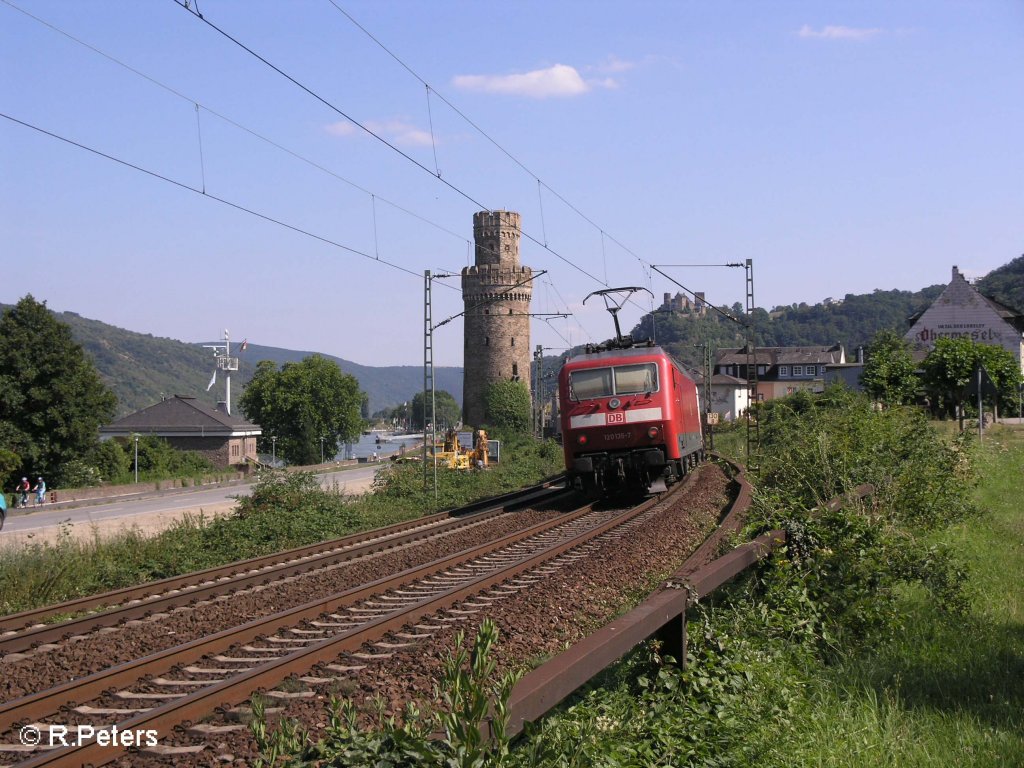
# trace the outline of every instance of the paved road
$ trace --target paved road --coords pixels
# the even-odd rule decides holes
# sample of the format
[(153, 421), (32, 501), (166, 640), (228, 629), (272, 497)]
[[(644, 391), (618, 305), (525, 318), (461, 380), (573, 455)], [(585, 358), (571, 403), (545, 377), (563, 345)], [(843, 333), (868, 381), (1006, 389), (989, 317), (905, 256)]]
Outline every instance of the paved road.
[[(85, 502), (72, 506), (30, 508), (25, 514), (22, 510), (8, 510), (6, 522), (0, 534), (0, 545), (6, 540), (23, 539), (25, 535), (54, 530), (69, 523), (80, 528), (107, 527), (123, 527), (133, 524), (133, 518), (140, 520), (159, 519), (167, 524), (188, 512), (196, 514), (202, 512), (209, 515), (226, 512), (234, 507), (237, 497), (251, 494), (253, 483), (246, 483), (207, 488), (180, 489), (136, 498), (125, 498)], [(370, 487), (379, 465), (361, 465), (350, 469), (315, 475), (326, 488), (337, 487), (348, 493), (362, 493)]]

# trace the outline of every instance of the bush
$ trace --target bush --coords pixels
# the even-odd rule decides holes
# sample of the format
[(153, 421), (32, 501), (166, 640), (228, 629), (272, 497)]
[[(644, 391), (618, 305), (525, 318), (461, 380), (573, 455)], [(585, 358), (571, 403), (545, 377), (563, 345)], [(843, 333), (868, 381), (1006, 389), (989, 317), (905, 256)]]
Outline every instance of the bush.
[(489, 425), (502, 431), (517, 433), (526, 433), (530, 431), (532, 423), (531, 400), (529, 391), (524, 383), (515, 381), (503, 381), (490, 384), (485, 391), (485, 408)]
[[(823, 619), (821, 638), (831, 647), (848, 635), (854, 642), (892, 632), (899, 624), (894, 604), (900, 584), (919, 583), (928, 589), (939, 606), (955, 612), (964, 609), (965, 569), (945, 551), (928, 544), (927, 533), (962, 520), (974, 513), (967, 496), (971, 483), (966, 439), (958, 437), (951, 445), (942, 442), (918, 410), (907, 408), (874, 409), (865, 397), (834, 387), (821, 395), (803, 393), (765, 404), (761, 412), (760, 476), (755, 495), (753, 530), (783, 527), (789, 534), (789, 561), (780, 560), (764, 575), (763, 589), (781, 594), (792, 588), (804, 591)], [(875, 495), (867, 503), (851, 503), (835, 511), (814, 511), (832, 498), (841, 496), (863, 482), (875, 485)]]
[[(101, 477), (109, 481), (114, 479), (125, 478), (129, 475), (132, 469), (132, 459), (123, 449), (119, 442), (115, 440), (108, 440), (98, 443), (89, 460), (98, 471)], [(73, 485), (69, 481), (68, 485), (72, 487), (82, 487)]]

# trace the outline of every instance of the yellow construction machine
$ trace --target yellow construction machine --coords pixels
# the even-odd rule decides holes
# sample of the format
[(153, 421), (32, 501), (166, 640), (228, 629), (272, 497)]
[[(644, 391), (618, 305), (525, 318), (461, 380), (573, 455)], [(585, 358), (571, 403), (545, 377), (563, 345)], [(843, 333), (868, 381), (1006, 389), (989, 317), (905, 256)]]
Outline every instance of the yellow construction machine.
[(488, 465), (488, 442), (487, 433), (482, 429), (476, 430), (473, 434), (473, 448), (467, 450), (460, 442), (458, 433), (453, 428), (445, 434), (443, 441), (434, 447), (433, 455), (438, 466), (456, 470), (471, 469), (485, 469)]

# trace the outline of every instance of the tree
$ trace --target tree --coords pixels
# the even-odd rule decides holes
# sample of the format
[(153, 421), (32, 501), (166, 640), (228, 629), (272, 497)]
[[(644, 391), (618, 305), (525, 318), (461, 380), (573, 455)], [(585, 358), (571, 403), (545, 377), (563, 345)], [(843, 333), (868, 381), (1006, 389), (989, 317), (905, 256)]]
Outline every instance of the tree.
[(937, 338), (934, 348), (922, 363), (924, 384), (933, 402), (933, 410), (943, 408), (948, 414), (955, 406), (962, 429), (965, 405), (976, 397), (978, 367), (983, 364), (1000, 397), (1005, 398), (1015, 397), (1021, 378), (1019, 365), (1012, 353), (1001, 347), (974, 342), (967, 338)]
[[(437, 430), (442, 430), (454, 427), (461, 422), (461, 408), (453, 396), (448, 391), (438, 390), (434, 394), (434, 398), (436, 417), (435, 422)], [(411, 415), (413, 428), (424, 429), (424, 393), (419, 392), (414, 395), (411, 405)], [(427, 414), (427, 423), (431, 422), (429, 404), (426, 410)]]
[(867, 350), (866, 362), (860, 378), (861, 384), (872, 399), (888, 405), (897, 405), (911, 402), (917, 387), (918, 382), (907, 342), (891, 330), (884, 330), (877, 333)]
[(530, 430), (532, 422), (532, 414), (530, 394), (523, 382), (501, 381), (489, 385), (485, 392), (485, 408), (488, 425), (516, 433), (524, 433)]
[(44, 475), (53, 487), (62, 483), (62, 469), (67, 462), (84, 460), (98, 443), (99, 427), (113, 419), (117, 399), (105, 385), (81, 347), (73, 341), (70, 328), (57, 320), (44, 304), (27, 295), (0, 317), (0, 434), (6, 449), (18, 455), (20, 475)]
[(319, 463), (322, 447), (326, 456), (335, 457), (342, 443), (358, 440), (362, 427), (361, 411), (364, 398), (357, 381), (352, 375), (343, 373), (337, 364), (318, 355), (313, 355), (298, 363), (286, 363), (279, 371), (272, 361), (259, 361), (253, 377), (243, 392), (239, 405), (246, 418), (262, 426), (261, 450), (269, 453), (271, 437), (276, 437), (276, 454), (290, 463), (303, 465)]

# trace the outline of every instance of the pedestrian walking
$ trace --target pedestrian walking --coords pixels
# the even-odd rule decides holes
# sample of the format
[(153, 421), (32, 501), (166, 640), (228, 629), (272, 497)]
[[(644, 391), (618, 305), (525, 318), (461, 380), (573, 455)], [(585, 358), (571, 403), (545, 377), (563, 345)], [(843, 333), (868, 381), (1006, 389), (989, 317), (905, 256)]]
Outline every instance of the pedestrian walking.
[(30, 485), (27, 477), (23, 477), (20, 482), (16, 487), (16, 494), (20, 495), (20, 505), (23, 509), (28, 506), (28, 494), (30, 490)]
[(36, 486), (31, 489), (36, 493), (36, 498), (35, 502), (37, 506), (45, 503), (46, 483), (42, 477), (38, 477)]

